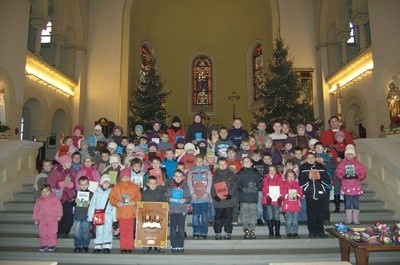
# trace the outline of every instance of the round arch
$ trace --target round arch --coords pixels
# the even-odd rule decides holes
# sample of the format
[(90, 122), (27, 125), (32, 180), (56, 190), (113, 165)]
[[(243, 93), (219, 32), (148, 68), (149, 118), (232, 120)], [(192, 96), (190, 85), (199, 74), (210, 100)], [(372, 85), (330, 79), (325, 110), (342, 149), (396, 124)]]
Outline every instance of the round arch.
[(44, 125), (45, 127), (45, 122), (44, 114), (45, 110), (41, 102), (35, 98), (29, 98), (23, 106), (22, 115), (21, 125), (21, 129), (22, 139), (27, 140), (33, 140), (37, 139), (42, 138), (45, 131)]

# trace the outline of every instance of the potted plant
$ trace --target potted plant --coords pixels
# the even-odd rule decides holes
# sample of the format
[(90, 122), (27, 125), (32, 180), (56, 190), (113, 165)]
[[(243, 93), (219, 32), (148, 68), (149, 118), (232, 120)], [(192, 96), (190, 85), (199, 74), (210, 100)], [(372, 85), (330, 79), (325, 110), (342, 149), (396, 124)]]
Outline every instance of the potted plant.
[(8, 126), (4, 124), (3, 125), (1, 121), (0, 124), (0, 139), (9, 139), (11, 135), (11, 133), (9, 131), (11, 128)]

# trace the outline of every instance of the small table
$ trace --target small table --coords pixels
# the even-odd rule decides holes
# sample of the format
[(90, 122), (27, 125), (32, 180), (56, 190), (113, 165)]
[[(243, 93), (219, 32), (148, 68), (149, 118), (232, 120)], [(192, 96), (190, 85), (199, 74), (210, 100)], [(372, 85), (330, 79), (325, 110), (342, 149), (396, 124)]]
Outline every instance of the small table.
[(335, 228), (326, 228), (326, 232), (339, 239), (341, 258), (342, 261), (350, 261), (350, 251), (352, 247), (355, 253), (356, 261), (356, 265), (367, 265), (369, 260), (369, 253), (372, 252), (397, 251), (400, 251), (400, 245), (391, 244), (389, 245), (384, 244), (380, 245), (374, 245), (366, 243), (360, 243), (347, 239), (339, 233), (337, 232)]

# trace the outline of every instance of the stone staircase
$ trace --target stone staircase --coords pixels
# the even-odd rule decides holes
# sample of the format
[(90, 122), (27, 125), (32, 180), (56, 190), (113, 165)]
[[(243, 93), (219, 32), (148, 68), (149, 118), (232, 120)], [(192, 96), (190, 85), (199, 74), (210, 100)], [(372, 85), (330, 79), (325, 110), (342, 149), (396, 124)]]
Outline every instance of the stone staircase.
[[(219, 264), (223, 265), (230, 264), (263, 265), (274, 262), (309, 262), (340, 261), (340, 254), (338, 240), (332, 237), (325, 239), (309, 239), (307, 227), (303, 225), (299, 226), (300, 239), (288, 239), (284, 236), (280, 239), (269, 239), (267, 235), (267, 228), (261, 225), (256, 228), (257, 240), (243, 240), (243, 235), (241, 227), (234, 227), (232, 240), (215, 241), (213, 237), (211, 226), (208, 240), (192, 240), (192, 230), (189, 225), (187, 232), (188, 237), (185, 243), (185, 252), (181, 254), (172, 253), (167, 250), (163, 253), (144, 254), (140, 249), (135, 249), (132, 255), (119, 255), (119, 240), (114, 240), (112, 253), (108, 255), (102, 254), (73, 253), (73, 238), (72, 231), (68, 238), (59, 240), (59, 244), (56, 253), (39, 253), (37, 249), (39, 245), (38, 227), (33, 224), (32, 215), (34, 202), (32, 185), (23, 185), (22, 191), (14, 194), (14, 201), (4, 202), (4, 211), (0, 211), (0, 260), (56, 261), (60, 264), (186, 264)], [(376, 194), (365, 185), (366, 193), (361, 197), (360, 202), (361, 213), (360, 218), (362, 222), (361, 226), (370, 225), (378, 220), (384, 223), (392, 224), (396, 221), (394, 212), (385, 209), (385, 202), (376, 200)], [(370, 253), (370, 264), (378, 265), (389, 265), (400, 264), (400, 254), (393, 252), (379, 253)], [(339, 213), (331, 213), (332, 224), (342, 221), (345, 217), (343, 211)], [(355, 263), (354, 255), (352, 253), (350, 262)], [(281, 234), (284, 235), (284, 223), (281, 227)], [(190, 223), (191, 216), (187, 219)]]

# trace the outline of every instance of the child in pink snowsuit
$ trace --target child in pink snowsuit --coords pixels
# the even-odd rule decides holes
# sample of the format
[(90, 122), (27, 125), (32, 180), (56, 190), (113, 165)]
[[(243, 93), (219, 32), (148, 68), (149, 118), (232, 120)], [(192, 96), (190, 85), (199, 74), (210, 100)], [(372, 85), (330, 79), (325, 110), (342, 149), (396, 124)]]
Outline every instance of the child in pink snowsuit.
[(43, 184), (40, 190), (41, 195), (36, 201), (34, 208), (33, 216), (34, 224), (39, 226), (40, 246), (39, 251), (42, 252), (47, 251), (51, 252), (55, 251), (57, 243), (57, 239), (58, 223), (62, 215), (62, 206), (60, 200), (51, 191), (51, 187), (47, 184)]

